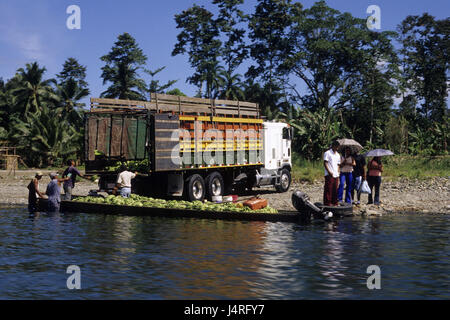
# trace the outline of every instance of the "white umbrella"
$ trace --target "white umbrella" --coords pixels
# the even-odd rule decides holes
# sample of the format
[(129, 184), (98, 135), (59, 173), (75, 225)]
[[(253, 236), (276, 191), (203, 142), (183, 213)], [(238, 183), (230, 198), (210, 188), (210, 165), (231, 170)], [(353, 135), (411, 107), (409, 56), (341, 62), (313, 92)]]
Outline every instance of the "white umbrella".
[(365, 154), (366, 157), (376, 157), (387, 156), (394, 155), (394, 153), (392, 151), (384, 149), (375, 149), (370, 151)]

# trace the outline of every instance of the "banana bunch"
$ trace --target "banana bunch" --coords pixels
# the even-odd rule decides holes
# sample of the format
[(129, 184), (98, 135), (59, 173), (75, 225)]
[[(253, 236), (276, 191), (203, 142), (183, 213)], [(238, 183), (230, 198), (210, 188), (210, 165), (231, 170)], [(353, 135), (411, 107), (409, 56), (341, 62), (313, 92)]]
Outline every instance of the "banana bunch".
[(108, 195), (106, 198), (90, 196), (77, 198), (72, 201), (81, 202), (105, 204), (120, 205), (141, 207), (164, 208), (179, 209), (201, 211), (224, 212), (236, 212), (259, 213), (279, 213), (276, 209), (268, 206), (262, 209), (257, 210), (253, 210), (246, 206), (243, 206), (242, 203), (219, 203), (195, 201), (167, 200), (141, 196), (133, 194), (128, 199), (121, 196)]

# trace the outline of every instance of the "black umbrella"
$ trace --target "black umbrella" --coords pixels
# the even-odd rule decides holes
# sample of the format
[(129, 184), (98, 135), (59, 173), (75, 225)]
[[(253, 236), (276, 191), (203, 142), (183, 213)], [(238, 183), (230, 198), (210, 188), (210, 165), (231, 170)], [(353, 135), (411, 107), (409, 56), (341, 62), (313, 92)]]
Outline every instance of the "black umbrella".
[(370, 151), (365, 154), (366, 157), (376, 157), (387, 156), (394, 155), (394, 153), (392, 151), (384, 149), (375, 149)]

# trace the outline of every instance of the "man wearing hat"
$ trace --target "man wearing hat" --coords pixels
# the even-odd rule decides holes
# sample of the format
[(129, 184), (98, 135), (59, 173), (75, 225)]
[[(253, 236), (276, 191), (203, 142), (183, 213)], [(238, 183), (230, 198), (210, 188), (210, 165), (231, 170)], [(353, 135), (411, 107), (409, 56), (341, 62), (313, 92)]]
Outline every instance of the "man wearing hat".
[(47, 185), (46, 194), (48, 197), (48, 212), (59, 212), (61, 199), (60, 194), (61, 193), (60, 188), (60, 183), (69, 179), (70, 178), (58, 179), (58, 173), (53, 172), (49, 174), (51, 182)]
[(41, 171), (37, 171), (39, 172), (36, 172), (35, 176), (31, 181), (27, 187), (29, 189), (28, 204), (28, 208), (30, 213), (33, 213), (37, 211), (37, 198), (45, 198), (45, 195), (39, 191), (39, 181), (42, 177), (43, 175)]

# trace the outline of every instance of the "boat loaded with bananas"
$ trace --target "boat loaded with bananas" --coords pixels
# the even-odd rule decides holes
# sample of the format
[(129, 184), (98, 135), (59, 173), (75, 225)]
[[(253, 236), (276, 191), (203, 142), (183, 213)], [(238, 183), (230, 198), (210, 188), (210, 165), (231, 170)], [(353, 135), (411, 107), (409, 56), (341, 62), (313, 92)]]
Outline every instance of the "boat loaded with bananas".
[[(70, 201), (61, 201), (61, 212), (75, 212), (180, 217), (193, 217), (223, 219), (298, 222), (317, 215), (321, 218), (331, 218), (329, 213), (315, 206), (312, 211), (307, 201), (299, 202), (294, 192), (293, 203), (297, 211), (279, 211), (270, 207), (265, 199), (253, 198), (239, 203), (236, 198), (245, 190), (271, 185), (279, 192), (288, 192), (291, 182), (291, 149), (292, 129), (287, 123), (264, 121), (257, 104), (247, 102), (183, 97), (152, 93), (150, 102), (110, 99), (91, 99), (91, 110), (85, 113), (85, 155), (86, 175), (99, 176), (99, 189), (91, 191), (89, 196), (79, 196)], [(132, 193), (129, 198), (113, 195), (120, 168), (124, 166), (139, 173), (132, 181)], [(46, 199), (39, 199), (40, 210), (45, 210)]]
[[(61, 204), (61, 212), (76, 212), (106, 214), (141, 216), (167, 217), (176, 218), (198, 218), (253, 221), (290, 222), (297, 223), (308, 222), (312, 219), (321, 219), (328, 220), (331, 218), (340, 218), (353, 215), (351, 207), (344, 206), (333, 208), (330, 210), (326, 207), (317, 206), (309, 202), (309, 198), (303, 193), (297, 191), (292, 194), (293, 204), (298, 211), (280, 211), (267, 205), (262, 208), (252, 209), (252, 203), (260, 199), (256, 198), (241, 202), (214, 203), (206, 200), (202, 201), (190, 201), (157, 199), (133, 194), (128, 198), (111, 195), (105, 197), (100, 195), (92, 196), (81, 196), (75, 197), (73, 201), (62, 200)], [(39, 210), (45, 211), (47, 206), (47, 199), (39, 199), (38, 204)]]

